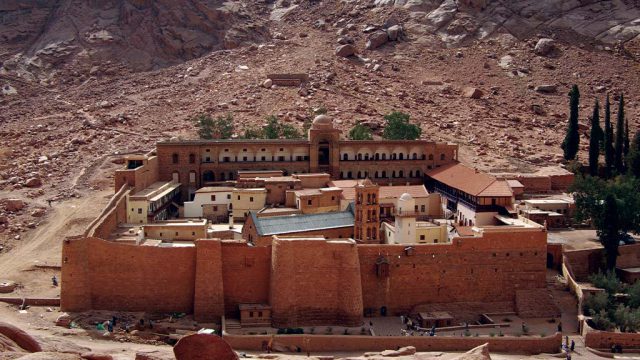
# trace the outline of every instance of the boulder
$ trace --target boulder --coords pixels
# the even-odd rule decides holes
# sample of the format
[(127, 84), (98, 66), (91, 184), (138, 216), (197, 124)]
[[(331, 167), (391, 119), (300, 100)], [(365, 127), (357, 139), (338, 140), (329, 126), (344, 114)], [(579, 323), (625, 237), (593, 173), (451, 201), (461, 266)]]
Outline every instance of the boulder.
[(22, 210), (26, 205), (24, 201), (20, 199), (7, 199), (5, 202), (5, 206), (6, 210), (10, 212), (14, 212)]
[(46, 212), (45, 209), (41, 208), (37, 208), (32, 211), (30, 215), (33, 217), (40, 217), (44, 216)]
[(489, 349), (489, 343), (484, 344), (472, 349), (465, 353), (451, 359), (452, 360), (491, 360)]
[(0, 293), (9, 293), (13, 292), (16, 287), (17, 287), (17, 283), (13, 281), (7, 280), (4, 280), (0, 281)]
[(17, 327), (7, 323), (0, 322), (0, 335), (4, 336), (12, 341), (21, 348), (29, 352), (39, 352), (43, 350), (39, 342), (33, 337), (24, 331)]
[(557, 91), (557, 87), (556, 85), (548, 84), (542, 84), (544, 85), (539, 85), (534, 88), (534, 89), (536, 92), (545, 93), (554, 93)]
[(181, 338), (173, 348), (174, 354), (177, 360), (208, 359), (225, 360), (238, 360), (238, 357), (229, 344), (219, 336), (207, 334), (193, 334)]
[(67, 328), (69, 327), (72, 321), (70, 314), (64, 313), (63, 314), (59, 315), (55, 322), (56, 326), (59, 326)]
[(343, 45), (336, 47), (335, 54), (339, 57), (347, 57), (355, 55), (355, 48), (354, 46), (350, 44), (345, 44), (347, 45)]
[(135, 360), (173, 360), (174, 358), (173, 356), (163, 353), (159, 351), (137, 351), (136, 354)]
[(476, 88), (472, 87), (467, 87), (463, 89), (463, 93), (464, 97), (474, 99), (478, 99), (482, 98), (483, 94), (484, 93), (480, 90)]
[(274, 82), (270, 79), (266, 79), (262, 84), (263, 87), (268, 89), (272, 87), (273, 83)]
[(342, 36), (337, 40), (338, 44), (345, 45), (354, 43), (354, 39), (350, 36), (347, 35), (343, 36)]
[(107, 354), (90, 352), (88, 352), (80, 355), (82, 359), (91, 360), (113, 360), (113, 358), (111, 355)]
[(541, 38), (537, 43), (535, 46), (534, 50), (535, 54), (542, 56), (547, 56), (549, 55), (556, 49), (554, 40), (549, 38)]
[(403, 30), (401, 26), (399, 25), (393, 25), (387, 29), (387, 34), (390, 41), (396, 41), (401, 37)]
[(416, 352), (416, 348), (413, 346), (408, 346), (398, 349), (397, 352), (401, 355), (399, 356), (414, 355)]
[(42, 185), (42, 181), (38, 178), (37, 178), (33, 177), (35, 178), (30, 178), (25, 182), (25, 186), (30, 188), (39, 187)]
[(389, 39), (387, 32), (383, 31), (376, 31), (374, 32), (368, 36), (366, 44), (366, 49), (371, 50), (375, 49), (385, 44)]

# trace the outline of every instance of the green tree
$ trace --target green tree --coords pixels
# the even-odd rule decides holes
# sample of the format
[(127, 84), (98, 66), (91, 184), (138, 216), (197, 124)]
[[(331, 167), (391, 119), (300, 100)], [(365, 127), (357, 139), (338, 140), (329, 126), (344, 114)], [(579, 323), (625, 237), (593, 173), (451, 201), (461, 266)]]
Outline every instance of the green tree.
[(639, 179), (640, 179), (640, 130), (636, 132), (636, 133), (630, 146), (628, 155), (626, 156), (627, 167), (629, 171), (629, 174)]
[(588, 315), (592, 315), (598, 313), (603, 310), (605, 311), (610, 307), (610, 302), (608, 294), (604, 292), (600, 292), (589, 296), (584, 300), (583, 309), (584, 313)]
[(629, 300), (628, 305), (633, 308), (637, 308), (640, 307), (640, 282), (635, 282), (633, 285), (629, 286), (627, 292), (629, 296)]
[(622, 93), (620, 97), (619, 107), (617, 117), (615, 148), (614, 166), (618, 174), (624, 174), (624, 158), (623, 160), (624, 152), (624, 131), (625, 133), (624, 124), (625, 124), (624, 117), (624, 98)]
[(391, 140), (414, 140), (420, 137), (422, 129), (418, 126), (409, 122), (410, 115), (395, 111), (383, 117), (387, 121), (383, 133), (383, 138)]
[(591, 176), (598, 176), (598, 165), (600, 153), (600, 146), (602, 139), (602, 130), (600, 126), (599, 113), (599, 104), (597, 100), (596, 101), (594, 107), (591, 124), (590, 140), (589, 147), (589, 168)]
[(608, 179), (610, 177), (613, 170), (614, 155), (613, 146), (613, 128), (611, 125), (611, 104), (609, 101), (609, 94), (607, 94), (607, 99), (604, 105), (604, 171), (605, 175)]
[(214, 119), (210, 116), (206, 114), (200, 114), (193, 119), (198, 130), (199, 137), (203, 139), (229, 139), (233, 135), (234, 127), (233, 118), (231, 114), (227, 114), (223, 116), (219, 116)]
[(245, 139), (259, 139), (264, 138), (264, 133), (262, 129), (256, 127), (246, 128), (243, 137)]
[(373, 138), (371, 131), (369, 128), (361, 124), (357, 124), (350, 130), (349, 135), (349, 139), (354, 140), (372, 140)]
[(596, 313), (592, 313), (592, 319), (591, 321), (594, 329), (605, 331), (609, 331), (614, 329), (615, 325), (609, 318), (608, 313), (604, 310), (599, 311), (601, 312)]
[(292, 125), (288, 124), (282, 124), (280, 127), (280, 137), (287, 139), (298, 139), (302, 137), (300, 132), (297, 128)]
[(579, 143), (580, 139), (578, 123), (579, 109), (579, 101), (580, 95), (578, 87), (575, 83), (569, 93), (570, 101), (570, 113), (566, 136), (563, 141), (561, 146), (563, 150), (565, 160), (573, 160), (575, 159), (579, 149)]
[(628, 155), (630, 148), (630, 135), (629, 130), (628, 119), (625, 119), (625, 130), (623, 147), (623, 151), (626, 161), (626, 156)]
[(602, 231), (600, 231), (599, 238), (604, 248), (606, 263), (606, 269), (609, 271), (615, 271), (618, 253), (619, 239), (619, 233), (620, 229), (619, 225), (617, 200), (612, 194), (608, 194), (605, 199), (603, 213), (604, 211)]
[(267, 124), (263, 129), (263, 134), (266, 139), (276, 139), (279, 137), (280, 131), (280, 125), (278, 119), (275, 115), (271, 115), (267, 117)]
[(640, 309), (632, 310), (630, 307), (620, 304), (616, 309), (614, 313), (614, 319), (617, 326), (621, 332), (636, 332), (640, 327)]
[[(618, 293), (622, 291), (624, 287), (622, 282), (618, 279), (614, 271), (609, 271), (604, 273), (603, 272), (599, 272), (590, 276), (589, 279), (593, 284), (595, 286), (599, 288), (605, 289), (607, 294), (612, 295)], [(596, 309), (597, 312), (601, 309)], [(598, 298), (597, 301), (601, 301)]]

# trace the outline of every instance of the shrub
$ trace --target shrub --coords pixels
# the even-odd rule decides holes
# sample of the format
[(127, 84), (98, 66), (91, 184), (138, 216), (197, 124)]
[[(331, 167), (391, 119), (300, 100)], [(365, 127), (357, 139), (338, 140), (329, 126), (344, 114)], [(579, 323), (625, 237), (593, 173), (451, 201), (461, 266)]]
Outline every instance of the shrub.
[(608, 314), (605, 310), (601, 310), (600, 312), (592, 314), (591, 325), (594, 329), (598, 330), (607, 331), (611, 330), (615, 327), (613, 322), (609, 320)]
[(420, 137), (422, 130), (419, 126), (409, 123), (410, 116), (401, 112), (393, 112), (384, 116), (386, 123), (383, 133), (383, 138), (391, 140), (415, 140)]
[(636, 308), (640, 307), (640, 282), (637, 282), (632, 285), (628, 287), (627, 292), (629, 296), (629, 301), (628, 303), (631, 308)]
[(233, 118), (231, 114), (228, 114), (224, 116), (219, 116), (214, 119), (210, 116), (205, 114), (200, 114), (193, 119), (193, 120), (198, 128), (198, 134), (201, 139), (230, 139), (234, 130)]
[(586, 314), (591, 315), (599, 312), (603, 310), (607, 310), (610, 305), (609, 301), (609, 297), (606, 293), (602, 292), (590, 296), (584, 301), (583, 306), (583, 312)]
[(636, 309), (632, 310), (629, 306), (619, 305), (616, 309), (614, 313), (614, 318), (616, 326), (617, 325), (621, 332), (636, 332), (640, 327), (640, 310)]
[(589, 279), (596, 287), (605, 289), (607, 293), (612, 295), (621, 292), (624, 288), (622, 282), (618, 279), (614, 271), (610, 271), (605, 273), (599, 272), (590, 276)]
[(349, 132), (349, 139), (354, 140), (372, 140), (373, 138), (371, 131), (369, 128), (361, 124), (356, 124)]
[(333, 332), (333, 331), (332, 327), (327, 327), (326, 330), (326, 334), (332, 334)]
[(244, 133), (243, 138), (248, 139), (259, 139), (264, 137), (264, 133), (263, 133), (262, 129), (257, 128), (253, 127), (255, 128), (247, 128)]
[(298, 129), (293, 126), (289, 124), (281, 124), (277, 117), (273, 115), (267, 116), (267, 124), (262, 131), (262, 138), (271, 139), (276, 139), (281, 138), (292, 139), (301, 138), (301, 135)]

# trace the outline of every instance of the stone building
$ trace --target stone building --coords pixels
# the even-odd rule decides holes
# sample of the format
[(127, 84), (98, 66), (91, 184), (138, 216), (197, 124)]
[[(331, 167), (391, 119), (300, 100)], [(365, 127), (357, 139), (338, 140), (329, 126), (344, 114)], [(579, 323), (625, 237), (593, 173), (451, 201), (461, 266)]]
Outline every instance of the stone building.
[[(194, 140), (166, 141), (157, 143), (157, 166), (160, 180), (166, 181), (173, 180), (182, 184), (182, 195), (184, 200), (189, 200), (197, 189), (220, 182), (237, 179), (240, 171), (249, 171), (280, 170), (284, 175), (325, 172), (335, 179), (358, 179), (371, 178), (375, 183), (396, 184), (422, 184), (424, 174), (428, 171), (444, 165), (456, 162), (458, 148), (456, 144), (439, 143), (423, 140), (408, 141), (404, 140), (394, 141), (356, 141), (340, 139), (341, 132), (333, 127), (332, 119), (324, 114), (315, 118), (306, 139), (292, 140), (283, 139), (267, 140)], [(117, 184), (123, 180), (116, 179)]]

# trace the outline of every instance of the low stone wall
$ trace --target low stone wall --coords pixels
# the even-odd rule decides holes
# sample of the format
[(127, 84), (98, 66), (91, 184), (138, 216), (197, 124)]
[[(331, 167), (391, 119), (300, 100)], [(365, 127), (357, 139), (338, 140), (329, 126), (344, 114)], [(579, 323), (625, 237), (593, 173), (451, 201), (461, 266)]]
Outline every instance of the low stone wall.
[(592, 328), (585, 322), (583, 326), (583, 333), (586, 346), (595, 349), (609, 349), (613, 345), (618, 345), (622, 346), (623, 350), (634, 349), (640, 349), (640, 333), (622, 333), (602, 331), (596, 330)]
[[(450, 337), (419, 337), (389, 336), (383, 337), (377, 336), (341, 335), (278, 335), (272, 336), (275, 344), (286, 347), (293, 351), (299, 347), (302, 352), (341, 351), (349, 352), (366, 351), (381, 351), (406, 346), (414, 346), (419, 351), (467, 351), (488, 342), (490, 352), (527, 354), (531, 355), (543, 353), (558, 353), (562, 342), (562, 337), (560, 333), (545, 337)], [(263, 350), (263, 345), (268, 343), (272, 337), (268, 335), (233, 335), (223, 334), (223, 338), (236, 350), (249, 350), (258, 351)]]

